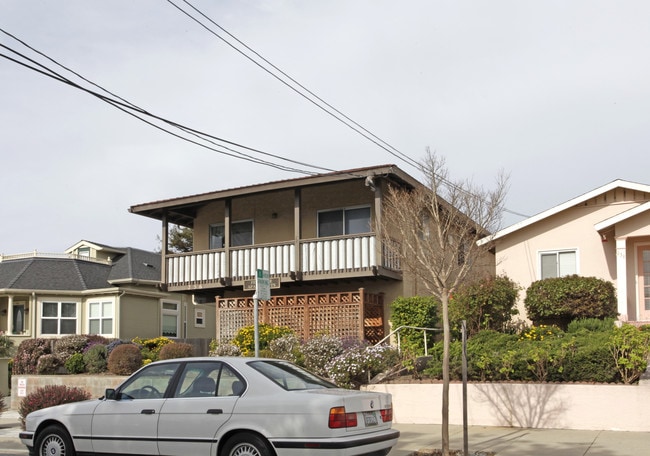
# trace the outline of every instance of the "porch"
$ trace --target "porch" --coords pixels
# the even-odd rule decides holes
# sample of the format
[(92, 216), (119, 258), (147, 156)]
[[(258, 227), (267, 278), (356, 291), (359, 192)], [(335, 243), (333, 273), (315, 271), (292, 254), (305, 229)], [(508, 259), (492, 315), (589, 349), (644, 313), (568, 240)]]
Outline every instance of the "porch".
[[(378, 294), (369, 293), (362, 288), (354, 292), (302, 294), (279, 296), (273, 296), (269, 301), (259, 301), (258, 306), (260, 323), (291, 328), (301, 340), (307, 340), (319, 334), (326, 333), (343, 339), (366, 340), (372, 343), (378, 343), (384, 336), (384, 298), (382, 293)], [(216, 302), (216, 317), (217, 321), (216, 338), (220, 341), (228, 341), (233, 339), (241, 327), (254, 325), (254, 302), (251, 297), (245, 298), (218, 298)]]
[(234, 247), (203, 251), (165, 255), (165, 275), (162, 282), (166, 284), (169, 291), (181, 291), (232, 286), (243, 286), (247, 280), (255, 279), (257, 269), (268, 270), (271, 276), (282, 282), (309, 280), (380, 276), (400, 280), (401, 276), (399, 258), (391, 253), (391, 249), (379, 248), (375, 234), (357, 236), (346, 236), (301, 240), (294, 242), (273, 243), (243, 247)]

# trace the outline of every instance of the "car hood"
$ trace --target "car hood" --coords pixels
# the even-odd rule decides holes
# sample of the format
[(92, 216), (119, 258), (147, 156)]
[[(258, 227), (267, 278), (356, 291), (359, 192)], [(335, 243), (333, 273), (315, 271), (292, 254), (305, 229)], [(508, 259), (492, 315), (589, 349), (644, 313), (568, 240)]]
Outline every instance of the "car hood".
[(99, 399), (92, 399), (85, 401), (75, 402), (58, 405), (37, 410), (28, 414), (27, 419), (30, 420), (37, 420), (41, 418), (53, 416), (63, 416), (68, 415), (73, 412), (76, 415), (92, 414), (95, 408), (103, 401)]

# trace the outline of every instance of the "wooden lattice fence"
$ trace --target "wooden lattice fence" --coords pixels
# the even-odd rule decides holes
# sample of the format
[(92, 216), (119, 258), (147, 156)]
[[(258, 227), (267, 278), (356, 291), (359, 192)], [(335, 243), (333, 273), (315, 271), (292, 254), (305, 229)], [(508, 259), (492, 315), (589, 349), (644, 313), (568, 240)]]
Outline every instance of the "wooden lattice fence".
[[(366, 340), (371, 343), (376, 343), (384, 337), (384, 321), (383, 294), (368, 293), (362, 288), (357, 291), (337, 293), (305, 294), (274, 296), (269, 301), (258, 301), (259, 323), (291, 328), (301, 340), (307, 340), (318, 334), (326, 333), (343, 339)], [(217, 317), (217, 340), (224, 342), (232, 340), (241, 327), (253, 325), (254, 302), (252, 298), (219, 298), (216, 303)]]

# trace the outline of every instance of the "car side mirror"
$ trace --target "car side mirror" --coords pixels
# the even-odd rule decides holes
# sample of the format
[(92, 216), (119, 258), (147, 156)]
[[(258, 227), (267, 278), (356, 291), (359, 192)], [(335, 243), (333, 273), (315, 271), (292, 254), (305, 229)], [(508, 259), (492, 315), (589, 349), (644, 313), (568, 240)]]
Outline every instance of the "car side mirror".
[(106, 400), (117, 400), (118, 396), (115, 389), (111, 388), (109, 388), (105, 390), (105, 396), (104, 396)]

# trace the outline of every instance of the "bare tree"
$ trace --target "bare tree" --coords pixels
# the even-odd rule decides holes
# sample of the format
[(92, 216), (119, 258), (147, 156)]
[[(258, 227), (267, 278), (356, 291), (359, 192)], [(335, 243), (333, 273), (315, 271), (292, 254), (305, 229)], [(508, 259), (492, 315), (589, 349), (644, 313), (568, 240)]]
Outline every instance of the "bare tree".
[(444, 159), (428, 151), (421, 165), (425, 181), (423, 186), (412, 189), (390, 187), (387, 192), (381, 225), (378, 229), (384, 246), (400, 257), (402, 269), (410, 272), (427, 291), (440, 300), (442, 308), (443, 340), (442, 451), (445, 456), (449, 456), (449, 360), (450, 330), (448, 308), (449, 296), (467, 279), (469, 274), (486, 266), (492, 254), (488, 253), (491, 243), (477, 243), (478, 240), (497, 230), (501, 221), (508, 179), (503, 172), (499, 173), (494, 190), (488, 191), (473, 185), (470, 181), (452, 182), (449, 178)]

